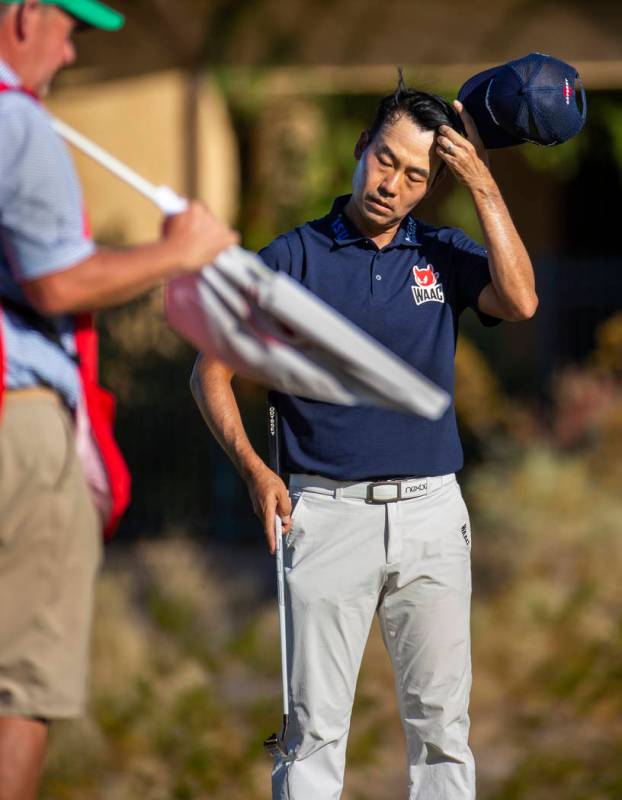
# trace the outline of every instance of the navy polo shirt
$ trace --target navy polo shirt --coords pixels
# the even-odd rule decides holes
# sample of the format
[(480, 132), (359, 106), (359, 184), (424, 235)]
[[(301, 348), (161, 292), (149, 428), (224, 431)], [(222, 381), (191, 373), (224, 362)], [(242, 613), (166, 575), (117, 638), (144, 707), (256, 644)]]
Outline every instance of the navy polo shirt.
[[(329, 215), (308, 223), (278, 237), (260, 253), (270, 268), (285, 272), (453, 396), (455, 348), (460, 314), (469, 306), (475, 310), (481, 290), (491, 281), (485, 249), (454, 228), (434, 228), (411, 216), (405, 217), (392, 242), (381, 249), (359, 233), (343, 212), (349, 196), (337, 198)], [(359, 480), (413, 476), (431, 476), (455, 472), (464, 465), (453, 403), (441, 419), (434, 422), (418, 416), (378, 408), (342, 406), (278, 394), (277, 399), (282, 421), (283, 463), (284, 472), (317, 474), (337, 480)], [(490, 326), (500, 321), (478, 313), (483, 323)]]

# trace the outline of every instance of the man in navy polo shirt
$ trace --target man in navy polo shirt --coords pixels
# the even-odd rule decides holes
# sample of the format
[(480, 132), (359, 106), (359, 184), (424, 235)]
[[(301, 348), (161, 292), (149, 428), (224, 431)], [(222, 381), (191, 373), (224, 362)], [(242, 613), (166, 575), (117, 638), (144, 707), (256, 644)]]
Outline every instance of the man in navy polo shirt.
[[(255, 453), (244, 431), (231, 387), (231, 370), (205, 358), (199, 361), (192, 380), (206, 421), (247, 484), (257, 514), (263, 521), (270, 549), (274, 551), (273, 514), (282, 516), (285, 534), (291, 706), (287, 758), (276, 758), (273, 773), (274, 800), (336, 800), (341, 795), (350, 716), (359, 666), (374, 613), (378, 612), (384, 640), (392, 660), (408, 752), (410, 800), (469, 800), (475, 797), (474, 761), (468, 745), (468, 700), (471, 680), (469, 623), (471, 534), (468, 513), (454, 474), (464, 463), (453, 406), (438, 422), (376, 408), (347, 408), (290, 396), (277, 397), (282, 422), (284, 471), (290, 474), (289, 490)], [(472, 120), (457, 100), (452, 107), (437, 97), (405, 88), (401, 81), (395, 93), (382, 100), (373, 123), (358, 139), (352, 195), (337, 199), (328, 215), (280, 236), (261, 253), (274, 269), (285, 271), (447, 391), (453, 394), (455, 346), (461, 312), (471, 307), (485, 325), (530, 318), (537, 307), (532, 266), (488, 166), (487, 157)], [(447, 169), (469, 189), (487, 244), (483, 248), (454, 228), (432, 228), (411, 213)]]

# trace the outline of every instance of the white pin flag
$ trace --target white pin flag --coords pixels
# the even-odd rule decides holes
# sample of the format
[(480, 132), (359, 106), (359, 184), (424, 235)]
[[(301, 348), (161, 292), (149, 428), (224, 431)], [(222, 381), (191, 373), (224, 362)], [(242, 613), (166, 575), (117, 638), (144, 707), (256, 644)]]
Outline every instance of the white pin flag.
[[(438, 419), (450, 405), (449, 395), (354, 325), (287, 275), (271, 271), (256, 254), (235, 246), (220, 254), (214, 263), (199, 272), (171, 279), (165, 290), (165, 313), (170, 326), (200, 350), (229, 364), (237, 373), (272, 389), (316, 400), (347, 405), (375, 405)], [(188, 203), (167, 187), (155, 186), (64, 123), (53, 119), (54, 126), (59, 134), (156, 204), (164, 214), (180, 213)]]

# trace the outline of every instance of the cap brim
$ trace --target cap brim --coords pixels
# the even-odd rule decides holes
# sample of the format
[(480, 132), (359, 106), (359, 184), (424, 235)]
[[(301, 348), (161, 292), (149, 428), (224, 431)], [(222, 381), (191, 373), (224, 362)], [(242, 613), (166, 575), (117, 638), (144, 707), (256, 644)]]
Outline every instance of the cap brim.
[(495, 149), (522, 144), (523, 140), (507, 132), (495, 122), (487, 106), (486, 99), (487, 90), (491, 82), (507, 65), (501, 65), (481, 72), (472, 77), (463, 84), (458, 93), (458, 98), (472, 117), (482, 140), (487, 149)]
[(77, 19), (89, 26), (103, 30), (110, 31), (118, 30), (124, 25), (125, 19), (123, 15), (106, 5), (96, 0), (52, 0), (47, 0), (52, 4), (56, 5)]

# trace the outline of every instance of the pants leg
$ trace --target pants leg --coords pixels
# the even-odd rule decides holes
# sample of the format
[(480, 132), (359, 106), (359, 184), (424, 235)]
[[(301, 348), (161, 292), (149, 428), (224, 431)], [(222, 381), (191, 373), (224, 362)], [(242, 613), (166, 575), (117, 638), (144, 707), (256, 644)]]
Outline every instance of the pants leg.
[(273, 772), (273, 800), (339, 800), (342, 790), (347, 738), (356, 682), (364, 648), (385, 576), (386, 564), (384, 545), (385, 508), (377, 506), (366, 506), (359, 501), (340, 500), (304, 491), (294, 511), (292, 532), (286, 540), (285, 560), (290, 702), (290, 727), (286, 741), (291, 755), (286, 759), (276, 759)]
[(458, 485), (453, 483), (427, 497), (387, 506), (389, 551), (395, 554), (379, 609), (382, 633), (394, 667), (398, 697), (407, 743), (410, 800), (473, 800), (475, 793), (474, 760), (468, 744), (469, 719), (468, 704), (471, 681), (470, 645), (470, 528), (468, 514)]

